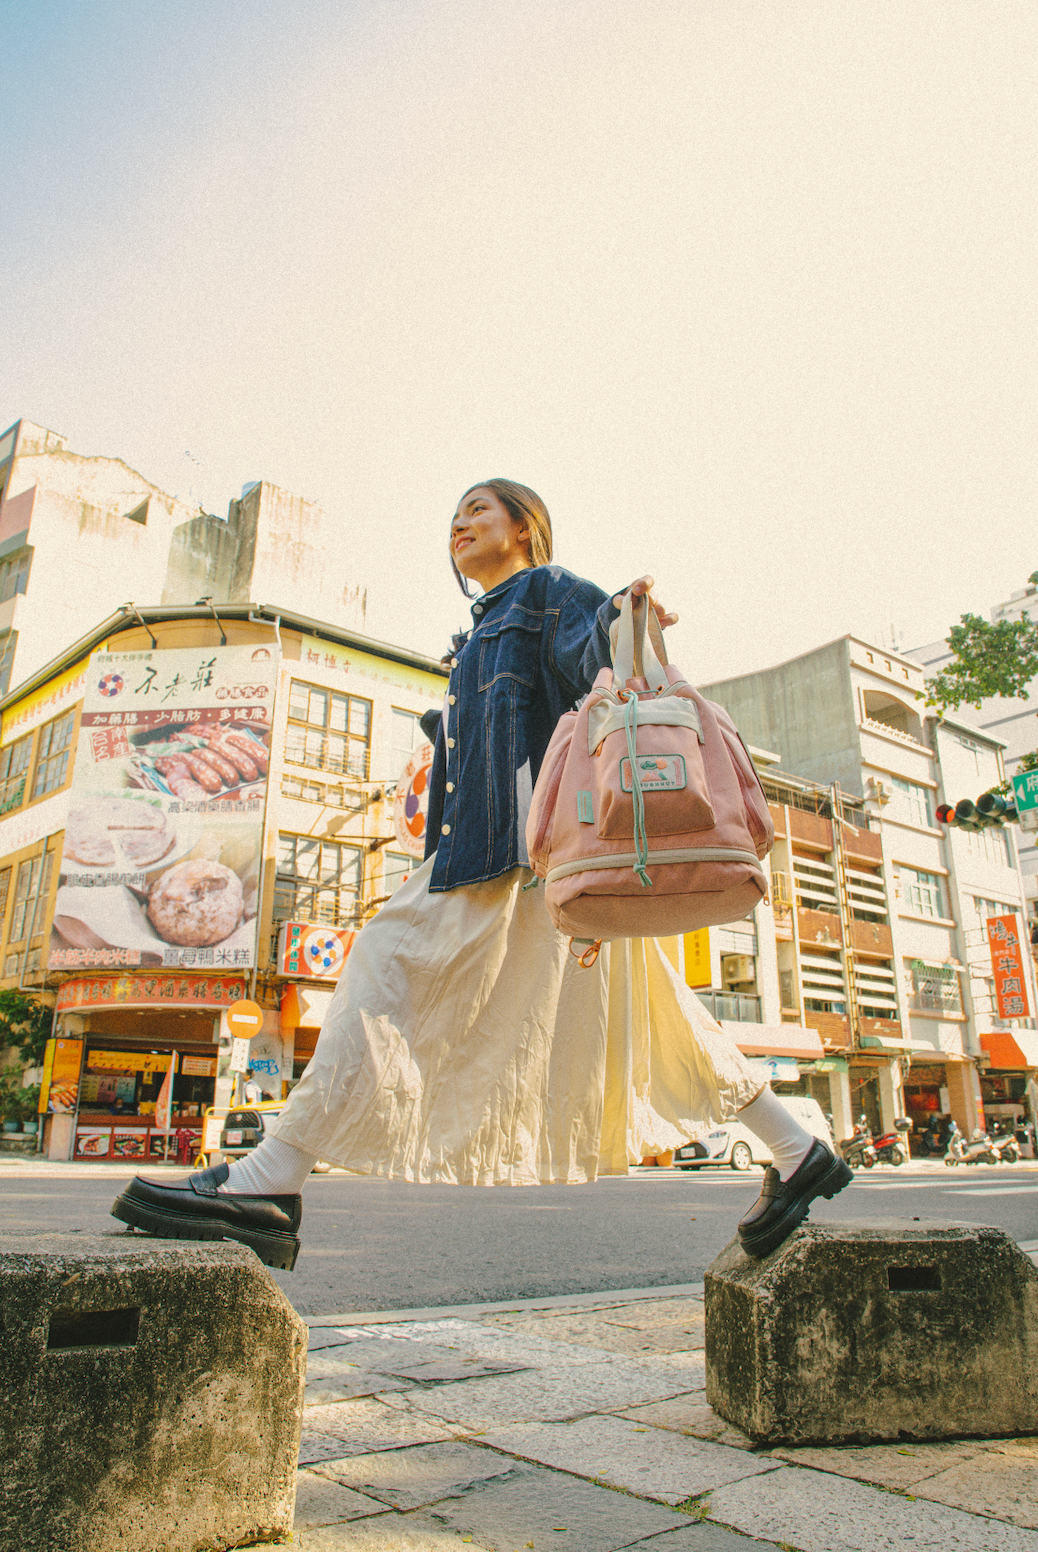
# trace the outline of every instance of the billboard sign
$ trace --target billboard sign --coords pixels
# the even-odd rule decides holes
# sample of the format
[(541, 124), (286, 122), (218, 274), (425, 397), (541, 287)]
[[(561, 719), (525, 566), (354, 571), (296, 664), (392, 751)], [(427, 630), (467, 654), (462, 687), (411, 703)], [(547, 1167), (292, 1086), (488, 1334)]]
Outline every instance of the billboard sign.
[(49, 969), (132, 967), (246, 969), (255, 964), (257, 890), (276, 665), (271, 648), (253, 645), (93, 654), (88, 668), (49, 958)]
[(986, 928), (990, 946), (998, 1014), (1003, 1019), (1029, 1017), (1029, 1009), (1024, 972), (1023, 953), (1015, 914), (1003, 914), (986, 919)]
[(306, 922), (289, 921), (282, 924), (279, 937), (278, 960), (278, 973), (287, 976), (299, 976), (316, 980), (337, 981), (356, 936), (354, 931), (342, 928), (334, 928)]

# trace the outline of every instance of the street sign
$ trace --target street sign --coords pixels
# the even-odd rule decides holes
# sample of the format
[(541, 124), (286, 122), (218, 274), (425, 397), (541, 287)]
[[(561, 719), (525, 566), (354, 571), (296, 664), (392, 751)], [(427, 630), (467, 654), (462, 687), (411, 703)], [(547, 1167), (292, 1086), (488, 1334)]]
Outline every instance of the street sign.
[(1021, 828), (1027, 831), (1038, 831), (1038, 770), (1014, 774), (1012, 778), (1014, 797)]
[(230, 1065), (230, 1072), (235, 1073), (243, 1073), (248, 1071), (250, 1067), (250, 1041), (246, 1038), (235, 1038), (232, 1042)]
[(248, 1040), (260, 1032), (263, 1022), (263, 1009), (251, 1000), (241, 1000), (231, 1006), (227, 1013), (227, 1025), (232, 1036), (239, 1039)]

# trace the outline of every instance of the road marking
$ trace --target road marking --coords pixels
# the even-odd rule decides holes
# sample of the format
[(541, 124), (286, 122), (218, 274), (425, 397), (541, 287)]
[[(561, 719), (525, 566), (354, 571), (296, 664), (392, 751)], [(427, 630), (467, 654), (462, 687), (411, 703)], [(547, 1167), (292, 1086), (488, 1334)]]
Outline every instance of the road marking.
[(947, 1188), (947, 1194), (955, 1194), (973, 1196), (995, 1196), (1009, 1194), (1038, 1194), (1038, 1186), (995, 1186), (987, 1188)]

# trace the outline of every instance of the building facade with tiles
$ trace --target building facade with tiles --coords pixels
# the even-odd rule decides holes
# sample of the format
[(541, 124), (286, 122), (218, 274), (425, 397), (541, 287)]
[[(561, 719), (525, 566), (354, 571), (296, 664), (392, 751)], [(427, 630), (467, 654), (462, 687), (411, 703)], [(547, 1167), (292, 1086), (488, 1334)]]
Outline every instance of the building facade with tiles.
[[(355, 933), (418, 864), (424, 845), (422, 780), (431, 752), (418, 718), (441, 703), (447, 672), (435, 661), (289, 612), (247, 604), (217, 608), (172, 606), (115, 613), (0, 702), (0, 757), (5, 763), (0, 846), (0, 985), (42, 998), (55, 1009), (54, 1035), (61, 1043), (43, 1144), (52, 1157), (147, 1156), (168, 1151), (177, 1134), (200, 1130), (202, 1112), (222, 1091), (229, 1101), (227, 1014), (235, 1002), (250, 997), (264, 1009), (262, 1032), (251, 1047), (255, 1077), (269, 1097), (280, 1099), (305, 1065)], [(162, 1125), (162, 1082), (176, 1053), (171, 1112)], [(177, 915), (186, 884), (192, 886), (187, 917)]]

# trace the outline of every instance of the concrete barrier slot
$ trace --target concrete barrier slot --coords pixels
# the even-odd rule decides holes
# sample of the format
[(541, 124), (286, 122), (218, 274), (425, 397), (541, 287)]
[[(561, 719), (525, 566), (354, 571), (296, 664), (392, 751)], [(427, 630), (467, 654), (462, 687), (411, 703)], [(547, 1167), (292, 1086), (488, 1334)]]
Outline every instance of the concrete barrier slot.
[(890, 1291), (899, 1292), (928, 1291), (940, 1291), (942, 1287), (940, 1271), (936, 1266), (892, 1266), (887, 1269), (888, 1287)]
[(53, 1311), (49, 1321), (47, 1343), (48, 1350), (61, 1350), (91, 1348), (132, 1347), (136, 1345), (139, 1333), (141, 1312), (140, 1307), (92, 1310), (68, 1309)]

